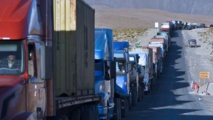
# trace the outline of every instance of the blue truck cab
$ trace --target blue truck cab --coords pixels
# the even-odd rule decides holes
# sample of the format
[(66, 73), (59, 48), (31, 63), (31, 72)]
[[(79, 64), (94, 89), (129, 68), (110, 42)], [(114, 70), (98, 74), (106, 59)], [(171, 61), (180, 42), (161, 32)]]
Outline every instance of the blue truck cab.
[[(112, 67), (114, 61), (113, 46), (113, 39), (112, 30), (110, 29), (100, 28), (96, 28), (95, 31), (95, 93), (100, 95), (102, 98), (99, 105), (98, 104), (99, 118), (102, 119), (110, 119), (113, 117), (114, 107), (115, 106), (114, 99), (114, 89), (115, 79), (114, 79), (112, 74), (113, 72), (113, 65)], [(115, 62), (114, 65), (115, 67)]]
[(123, 95), (122, 100), (122, 107), (121, 112), (123, 117), (125, 117), (128, 113), (129, 108), (131, 108), (132, 104), (132, 92), (130, 88), (130, 71), (129, 54), (128, 50), (129, 46), (129, 43), (127, 42), (114, 42), (114, 58), (115, 56), (117, 60), (116, 63), (116, 91)]

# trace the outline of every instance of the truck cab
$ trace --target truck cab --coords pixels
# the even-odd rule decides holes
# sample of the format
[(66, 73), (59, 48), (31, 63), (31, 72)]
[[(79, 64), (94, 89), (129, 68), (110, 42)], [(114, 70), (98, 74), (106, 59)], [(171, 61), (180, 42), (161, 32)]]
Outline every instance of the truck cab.
[[(29, 1), (21, 0), (16, 1), (10, 0), (1, 0), (0, 3), (1, 11), (5, 11), (0, 13), (0, 24), (1, 28), (5, 28), (0, 30), (0, 95), (0, 119), (33, 119), (35, 118), (40, 119), (45, 114), (46, 106), (45, 98), (46, 96), (46, 87), (43, 80), (44, 76), (44, 72), (42, 68), (44, 67), (44, 41), (47, 39), (52, 40), (51, 36), (47, 36), (44, 32), (50, 33), (50, 30), (43, 31), (42, 28), (46, 25), (51, 26), (51, 20), (49, 20), (49, 24), (44, 22), (44, 21), (48, 19), (40, 19), (44, 14), (39, 12), (46, 9), (49, 14), (50, 7), (43, 7), (47, 4), (51, 5), (49, 0), (44, 1), (36, 0), (27, 0)], [(52, 15), (48, 14), (47, 17), (47, 18)], [(41, 7), (42, 3), (44, 6)]]
[[(0, 25), (2, 29), (0, 31), (0, 120), (24, 120), (35, 119), (39, 120), (44, 119), (52, 119), (60, 117), (72, 119), (86, 119), (92, 119), (98, 116), (97, 111), (97, 103), (100, 101), (99, 96), (95, 95), (94, 82), (94, 25), (94, 10), (89, 6), (80, 0), (73, 0), (72, 9), (70, 9), (71, 3), (67, 4), (65, 10), (64, 7), (65, 1), (55, 0), (0, 0), (0, 6), (1, 10), (0, 15)], [(66, 1), (67, 3), (72, 1)], [(63, 9), (60, 8), (62, 5)], [(89, 17), (84, 17), (89, 15)]]
[(122, 116), (126, 116), (128, 110), (126, 110), (126, 108), (130, 108), (134, 105), (136, 105), (137, 101), (137, 95), (138, 97), (137, 88), (137, 79), (133, 79), (131, 82), (130, 75), (132, 71), (131, 66), (131, 64), (129, 60), (129, 42), (125, 42), (125, 41), (123, 42), (114, 42), (114, 56), (115, 56), (117, 60), (116, 65), (116, 83), (120, 89), (121, 88), (124, 92), (125, 93), (124, 96), (126, 97), (123, 97), (122, 102)]
[(151, 91), (152, 79), (153, 79), (152, 72), (153, 74), (150, 62), (151, 59), (150, 59), (150, 55), (143, 50), (143, 49), (139, 47), (137, 48), (132, 48), (130, 51), (131, 53), (138, 54), (140, 58), (139, 57), (139, 61), (138, 64), (141, 65), (141, 66), (144, 71), (143, 84), (144, 82), (144, 90), (145, 94), (147, 94)]
[(95, 31), (95, 90), (96, 94), (98, 94), (102, 96), (102, 98), (100, 103), (98, 106), (99, 113), (100, 119), (110, 119), (113, 117), (114, 105), (114, 84), (115, 80), (113, 77), (112, 72), (115, 72), (113, 68), (116, 68), (112, 66), (114, 61), (113, 47), (112, 44), (113, 44), (112, 31), (111, 29), (101, 28), (96, 28)]
[(133, 100), (135, 103), (136, 104), (138, 100), (139, 101), (141, 101), (142, 98), (144, 94), (144, 85), (140, 83), (142, 82), (139, 81), (139, 73), (140, 75), (139, 71), (140, 73), (139, 68), (139, 66), (138, 61), (139, 63), (139, 58), (140, 58), (138, 54), (133, 54), (130, 52), (129, 56), (129, 60), (131, 65), (130, 80), (130, 81), (134, 82), (132, 83), (136, 85), (133, 86), (137, 86), (133, 89), (137, 88), (136, 89), (137, 92), (135, 93), (139, 93), (137, 95), (137, 101), (135, 99), (135, 101)]
[(157, 78), (159, 78), (160, 72), (161, 74), (163, 70), (162, 61), (163, 63), (162, 58), (160, 52), (160, 47), (156, 47), (152, 46), (154, 47), (150, 47), (153, 51), (153, 64), (154, 68), (153, 66), (154, 70), (154, 73)]

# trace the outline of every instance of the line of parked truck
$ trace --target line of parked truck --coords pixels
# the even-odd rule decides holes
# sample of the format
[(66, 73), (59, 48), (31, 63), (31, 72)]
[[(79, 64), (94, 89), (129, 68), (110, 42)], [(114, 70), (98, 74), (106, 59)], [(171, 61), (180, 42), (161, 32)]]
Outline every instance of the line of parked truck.
[(163, 22), (160, 29), (160, 31), (152, 38), (147, 46), (135, 46), (130, 48), (128, 41), (113, 41), (113, 30), (105, 28), (96, 28), (95, 31), (95, 90), (96, 94), (103, 96), (100, 103), (98, 106), (99, 115), (100, 119), (116, 119), (118, 120), (127, 115), (129, 110), (137, 104), (145, 95), (149, 94), (152, 89), (155, 85), (156, 81), (164, 71), (163, 68), (163, 62), (169, 49), (170, 45), (172, 30), (170, 25), (165, 27)]
[[(201, 24), (193, 22), (189, 22), (178, 20), (171, 20), (169, 21), (163, 22), (161, 27), (168, 27), (169, 24), (170, 28), (170, 29), (175, 30), (191, 30), (197, 28), (206, 28), (208, 27), (204, 24), (206, 23), (199, 23)], [(211, 26), (212, 25), (208, 26), (211, 27)]]
[(127, 115), (129, 110), (133, 107), (147, 94), (151, 91), (153, 84), (163, 71), (163, 62), (169, 49), (170, 41), (170, 29), (163, 29), (152, 38), (148, 46), (138, 46), (134, 48), (130, 48), (128, 42), (117, 42), (113, 41), (113, 32), (111, 29), (95, 28), (94, 20), (95, 10), (81, 0), (0, 0), (0, 8), (5, 12), (0, 12), (0, 26), (5, 29), (0, 30), (0, 59), (5, 58), (11, 54), (16, 55), (16, 59), (20, 61), (20, 68), (9, 68), (11, 67), (0, 68), (0, 119), (5, 120), (44, 120), (42, 119), (51, 120), (65, 120), (69, 119), (74, 120), (114, 119), (119, 120)]

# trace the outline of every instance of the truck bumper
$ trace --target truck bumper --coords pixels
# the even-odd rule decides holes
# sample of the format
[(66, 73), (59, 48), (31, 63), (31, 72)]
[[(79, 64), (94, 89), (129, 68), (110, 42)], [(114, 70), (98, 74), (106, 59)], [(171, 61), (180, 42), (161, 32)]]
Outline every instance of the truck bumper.
[(113, 115), (113, 107), (109, 107), (109, 108), (105, 106), (100, 106), (99, 104), (98, 109), (99, 115), (99, 119), (111, 119)]
[(144, 91), (149, 91), (149, 83), (144, 83)]

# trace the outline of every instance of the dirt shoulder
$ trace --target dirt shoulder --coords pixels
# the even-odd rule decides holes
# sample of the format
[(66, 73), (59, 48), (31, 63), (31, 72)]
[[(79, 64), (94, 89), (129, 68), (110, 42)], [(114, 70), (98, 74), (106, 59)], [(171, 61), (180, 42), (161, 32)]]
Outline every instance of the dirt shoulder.
[[(211, 90), (211, 87), (213, 87), (213, 83), (211, 86), (211, 83), (207, 89), (207, 85), (209, 84), (204, 84), (208, 82), (213, 82), (212, 80), (213, 76), (212, 77), (213, 71), (212, 73), (213, 65), (213, 49), (212, 51), (213, 45), (213, 41), (211, 38), (213, 37), (212, 30), (213, 29), (204, 28), (206, 29), (199, 29), (189, 30), (191, 31), (186, 30), (182, 31), (182, 33), (184, 40), (185, 46), (182, 47), (185, 47), (185, 56), (187, 63), (189, 71), (188, 71), (190, 76), (189, 77), (190, 81), (194, 81), (199, 83), (200, 86), (199, 93), (200, 94), (205, 91), (206, 91), (213, 95), (213, 90)], [(192, 48), (188, 46), (188, 40), (191, 39), (196, 39), (199, 46), (199, 47)], [(209, 80), (205, 79), (200, 79), (199, 77), (199, 73), (201, 72), (210, 72), (210, 78)]]

